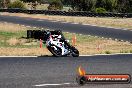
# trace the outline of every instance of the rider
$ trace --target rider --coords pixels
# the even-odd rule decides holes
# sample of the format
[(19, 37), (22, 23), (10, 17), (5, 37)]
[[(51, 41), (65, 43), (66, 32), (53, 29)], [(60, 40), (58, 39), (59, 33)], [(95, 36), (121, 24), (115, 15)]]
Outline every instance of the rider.
[[(64, 38), (61, 32), (62, 31), (54, 31), (55, 34), (58, 34), (56, 35), (51, 35), (56, 38), (52, 39), (54, 38), (49, 38), (53, 40), (50, 40), (52, 44), (53, 44), (60, 48), (62, 52), (62, 55), (64, 55), (68, 53), (69, 53), (68, 49), (66, 49), (65, 44), (67, 43)], [(55, 49), (57, 49), (56, 47)]]

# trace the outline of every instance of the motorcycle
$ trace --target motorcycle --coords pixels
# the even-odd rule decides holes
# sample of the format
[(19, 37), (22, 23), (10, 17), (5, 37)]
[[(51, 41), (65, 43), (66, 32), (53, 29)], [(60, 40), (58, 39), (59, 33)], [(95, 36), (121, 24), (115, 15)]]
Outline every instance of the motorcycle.
[(39, 30), (28, 30), (27, 33), (27, 38), (29, 38), (42, 39), (44, 44), (45, 42), (46, 44), (46, 46), (49, 51), (53, 54), (53, 56), (59, 57), (64, 56), (70, 56), (77, 57), (79, 56), (79, 52), (74, 46), (70, 45), (71, 44), (67, 41), (69, 40), (66, 40), (63, 34), (60, 30), (51, 31)]

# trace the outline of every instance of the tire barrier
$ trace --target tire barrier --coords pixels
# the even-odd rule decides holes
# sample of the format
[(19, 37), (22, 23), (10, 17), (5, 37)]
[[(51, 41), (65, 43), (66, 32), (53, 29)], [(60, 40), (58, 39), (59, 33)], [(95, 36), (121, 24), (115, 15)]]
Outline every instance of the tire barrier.
[(46, 40), (47, 39), (46, 36), (46, 31), (44, 30), (27, 30), (27, 39), (30, 38), (32, 38), (40, 40), (41, 39)]
[(51, 15), (55, 15), (70, 16), (79, 16), (94, 17), (113, 17), (128, 18), (132, 18), (132, 13), (114, 13), (110, 12), (106, 13), (95, 13), (83, 11), (70, 12), (64, 11), (55, 11), (41, 10), (29, 10), (15, 9), (0, 9), (0, 12), (4, 12), (15, 13), (20, 13), (35, 14), (40, 14)]

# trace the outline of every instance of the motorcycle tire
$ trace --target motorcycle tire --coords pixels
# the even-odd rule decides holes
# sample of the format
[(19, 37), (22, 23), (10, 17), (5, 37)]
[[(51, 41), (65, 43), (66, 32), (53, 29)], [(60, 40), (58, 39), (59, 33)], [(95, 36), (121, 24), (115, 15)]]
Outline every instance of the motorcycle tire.
[(51, 47), (47, 47), (49, 51), (53, 54), (53, 56), (57, 57), (61, 57), (62, 55), (61, 54), (57, 54)]
[(75, 57), (79, 57), (79, 52), (76, 48), (72, 46), (72, 56)]

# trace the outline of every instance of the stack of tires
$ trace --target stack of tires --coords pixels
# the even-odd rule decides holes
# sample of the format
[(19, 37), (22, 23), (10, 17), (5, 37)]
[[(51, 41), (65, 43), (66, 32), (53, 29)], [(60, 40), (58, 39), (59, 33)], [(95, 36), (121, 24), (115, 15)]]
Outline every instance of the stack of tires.
[(44, 30), (27, 30), (27, 38), (42, 39), (45, 39), (46, 35), (46, 31)]

